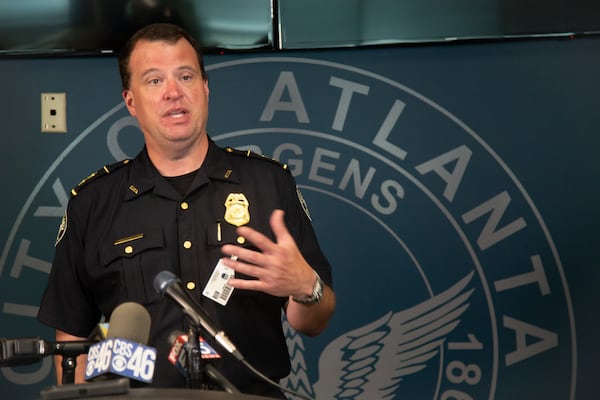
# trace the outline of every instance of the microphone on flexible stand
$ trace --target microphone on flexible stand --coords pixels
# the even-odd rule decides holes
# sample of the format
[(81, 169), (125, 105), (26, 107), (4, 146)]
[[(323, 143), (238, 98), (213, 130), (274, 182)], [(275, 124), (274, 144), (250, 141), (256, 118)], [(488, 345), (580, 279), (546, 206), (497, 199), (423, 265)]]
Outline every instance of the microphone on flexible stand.
[(156, 291), (180, 306), (185, 315), (198, 327), (202, 327), (207, 333), (229, 353), (241, 361), (245, 358), (242, 355), (237, 349), (235, 345), (230, 341), (222, 330), (218, 330), (212, 320), (199, 303), (188, 294), (183, 287), (180, 280), (174, 274), (169, 271), (162, 271), (156, 275), (153, 283)]

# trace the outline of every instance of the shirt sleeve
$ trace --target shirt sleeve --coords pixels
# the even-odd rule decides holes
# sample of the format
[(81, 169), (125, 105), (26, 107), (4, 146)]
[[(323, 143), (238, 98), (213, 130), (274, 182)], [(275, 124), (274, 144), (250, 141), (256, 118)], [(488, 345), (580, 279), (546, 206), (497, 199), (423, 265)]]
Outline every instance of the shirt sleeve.
[(86, 287), (84, 274), (85, 262), (85, 219), (79, 209), (85, 209), (88, 205), (73, 201), (84, 199), (76, 198), (70, 200), (60, 228), (55, 247), (55, 254), (45, 291), (43, 295), (37, 317), (39, 321), (51, 327), (79, 337), (86, 337), (99, 320), (101, 314), (91, 299), (91, 291)]

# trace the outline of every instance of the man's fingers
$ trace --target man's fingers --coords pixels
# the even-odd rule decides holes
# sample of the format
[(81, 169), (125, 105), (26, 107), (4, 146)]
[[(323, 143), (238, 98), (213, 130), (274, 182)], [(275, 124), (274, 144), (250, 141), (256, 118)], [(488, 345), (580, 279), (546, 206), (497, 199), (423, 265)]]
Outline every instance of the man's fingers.
[(271, 228), (278, 242), (288, 236), (289, 236), (289, 232), (285, 224), (284, 215), (285, 217), (285, 211), (277, 209), (272, 212), (270, 219)]
[[(222, 253), (227, 256), (233, 256), (238, 259), (246, 262), (250, 264), (259, 265), (263, 262), (264, 254), (253, 250), (248, 249), (238, 246), (229, 244), (222, 247)], [(228, 257), (225, 259), (229, 261)]]
[(231, 259), (230, 257), (226, 257), (221, 260), (227, 266), (234, 269), (237, 272), (259, 279), (263, 278), (265, 272), (264, 268), (254, 265), (250, 263), (238, 260)]

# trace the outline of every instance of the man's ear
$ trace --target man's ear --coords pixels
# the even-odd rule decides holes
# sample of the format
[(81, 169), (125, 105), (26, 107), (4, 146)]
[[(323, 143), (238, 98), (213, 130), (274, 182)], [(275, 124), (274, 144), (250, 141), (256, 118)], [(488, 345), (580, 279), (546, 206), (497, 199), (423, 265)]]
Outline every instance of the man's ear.
[(136, 116), (135, 107), (135, 103), (133, 95), (130, 90), (123, 90), (122, 92), (122, 96), (124, 100), (124, 102), (130, 114), (135, 117)]

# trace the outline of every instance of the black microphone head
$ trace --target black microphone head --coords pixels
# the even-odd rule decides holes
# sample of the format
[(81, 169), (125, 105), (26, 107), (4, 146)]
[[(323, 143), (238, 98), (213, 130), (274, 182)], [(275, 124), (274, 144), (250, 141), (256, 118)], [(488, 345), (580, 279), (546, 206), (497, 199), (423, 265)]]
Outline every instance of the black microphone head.
[(109, 326), (107, 334), (107, 338), (120, 338), (143, 344), (147, 344), (150, 332), (151, 318), (148, 312), (143, 306), (138, 303), (132, 302), (125, 302), (116, 307), (111, 314)]
[(153, 283), (156, 291), (178, 305), (186, 316), (193, 322), (197, 328), (202, 328), (222, 346), (227, 351), (240, 360), (244, 360), (231, 341), (216, 327), (209, 316), (197, 300), (188, 293), (181, 283), (181, 282), (171, 271), (161, 271), (156, 275)]
[(172, 272), (165, 270), (158, 273), (154, 278), (153, 285), (157, 293), (163, 295), (169, 286), (176, 282), (180, 281)]

